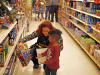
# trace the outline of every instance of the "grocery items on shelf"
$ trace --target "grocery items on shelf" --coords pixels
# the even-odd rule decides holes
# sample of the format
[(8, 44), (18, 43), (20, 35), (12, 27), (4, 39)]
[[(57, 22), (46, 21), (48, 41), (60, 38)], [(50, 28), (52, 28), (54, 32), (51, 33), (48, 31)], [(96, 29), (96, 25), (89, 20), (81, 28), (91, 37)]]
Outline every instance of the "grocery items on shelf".
[[(16, 62), (16, 55), (15, 55), (16, 54), (16, 51), (15, 50), (10, 59), (10, 60), (6, 68), (5, 72), (4, 72), (4, 75), (12, 75), (14, 71), (15, 68), (15, 62)], [(16, 49), (15, 49), (16, 50)]]
[(96, 58), (100, 63), (100, 50), (95, 50), (94, 53), (95, 60)]
[(0, 67), (3, 67), (5, 62), (5, 56), (7, 55), (8, 51), (9, 43), (8, 42), (9, 38), (7, 36), (0, 45)]

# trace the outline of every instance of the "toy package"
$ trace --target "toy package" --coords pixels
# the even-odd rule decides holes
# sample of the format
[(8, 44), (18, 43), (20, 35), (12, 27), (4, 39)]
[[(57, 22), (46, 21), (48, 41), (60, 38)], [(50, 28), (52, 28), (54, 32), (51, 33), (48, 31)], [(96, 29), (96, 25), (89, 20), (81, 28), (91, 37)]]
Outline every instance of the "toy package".
[(23, 44), (23, 45), (19, 47), (17, 51), (17, 55), (20, 61), (22, 66), (25, 67), (23, 66), (27, 66), (31, 59), (30, 50), (28, 48), (27, 44)]

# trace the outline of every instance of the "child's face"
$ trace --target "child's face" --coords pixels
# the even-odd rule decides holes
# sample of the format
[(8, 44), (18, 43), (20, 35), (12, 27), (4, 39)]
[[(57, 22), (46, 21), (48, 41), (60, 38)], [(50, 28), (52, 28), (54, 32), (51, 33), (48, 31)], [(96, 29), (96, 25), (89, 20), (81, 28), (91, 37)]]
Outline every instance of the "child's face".
[(48, 36), (48, 32), (51, 30), (47, 27), (43, 27), (42, 30), (42, 32), (44, 36)]
[(52, 43), (56, 40), (52, 38), (50, 34), (49, 37), (49, 42)]

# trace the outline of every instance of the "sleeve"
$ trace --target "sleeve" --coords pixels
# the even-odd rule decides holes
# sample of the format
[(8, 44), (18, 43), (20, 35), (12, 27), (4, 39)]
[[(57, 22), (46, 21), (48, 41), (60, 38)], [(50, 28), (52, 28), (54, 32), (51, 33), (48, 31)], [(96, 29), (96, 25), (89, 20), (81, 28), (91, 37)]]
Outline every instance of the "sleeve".
[(54, 53), (52, 58), (48, 60), (45, 61), (45, 64), (51, 64), (58, 60), (60, 55), (60, 49), (58, 48), (54, 48)]
[(63, 49), (63, 41), (62, 36), (58, 41), (58, 43), (60, 47), (60, 51), (64, 50)]
[(19, 42), (23, 42), (24, 43), (33, 39), (37, 37), (38, 35), (38, 31), (37, 30), (35, 31), (31, 34), (27, 36), (20, 40), (19, 41)]
[(41, 54), (43, 58), (46, 54), (47, 56), (47, 49), (45, 52)]

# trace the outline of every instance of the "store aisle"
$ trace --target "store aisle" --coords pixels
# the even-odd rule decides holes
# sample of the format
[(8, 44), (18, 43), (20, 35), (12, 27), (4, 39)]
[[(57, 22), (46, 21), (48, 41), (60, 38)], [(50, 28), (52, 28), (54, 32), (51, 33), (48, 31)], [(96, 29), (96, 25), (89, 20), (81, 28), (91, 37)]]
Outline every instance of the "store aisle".
[[(100, 75), (100, 69), (98, 69), (98, 68), (88, 56), (82, 49), (71, 37), (66, 31), (59, 23), (55, 22), (53, 22), (53, 24), (56, 28), (60, 29), (63, 33), (62, 38), (63, 36), (64, 44), (64, 48), (62, 52), (61, 51), (60, 60), (60, 68), (57, 72), (57, 75)], [(40, 65), (39, 69), (33, 69), (33, 64), (31, 61), (27, 67), (22, 67), (20, 63), (19, 65), (18, 72), (16, 72), (16, 75), (45, 75), (43, 68), (43, 67), (44, 66)], [(29, 34), (36, 30), (38, 26), (41, 22), (42, 21), (32, 21), (30, 25), (30, 32), (26, 33)], [(29, 47), (34, 43), (35, 43), (37, 38), (35, 39), (34, 39), (31, 41), (27, 42), (27, 43)]]

